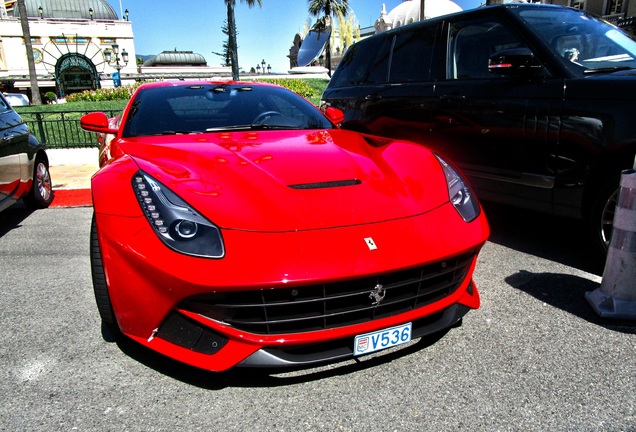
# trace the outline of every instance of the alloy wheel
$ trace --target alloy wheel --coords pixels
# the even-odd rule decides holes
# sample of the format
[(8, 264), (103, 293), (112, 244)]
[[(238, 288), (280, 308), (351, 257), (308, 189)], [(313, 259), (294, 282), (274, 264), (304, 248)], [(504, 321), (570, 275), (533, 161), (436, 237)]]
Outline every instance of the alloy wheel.
[(48, 202), (50, 198), (52, 192), (51, 177), (47, 166), (44, 162), (40, 161), (36, 168), (36, 175), (34, 181), (35, 181), (39, 196), (45, 201)]
[(612, 233), (615, 209), (617, 202), (618, 194), (619, 190), (618, 189), (610, 195), (604, 206), (601, 214), (600, 227), (600, 231), (601, 239), (605, 244), (608, 249)]

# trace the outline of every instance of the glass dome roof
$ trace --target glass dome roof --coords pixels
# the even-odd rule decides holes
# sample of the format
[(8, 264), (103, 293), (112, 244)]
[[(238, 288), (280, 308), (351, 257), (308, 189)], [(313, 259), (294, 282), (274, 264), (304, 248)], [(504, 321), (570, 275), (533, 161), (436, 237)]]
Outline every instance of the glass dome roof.
[(204, 57), (200, 54), (189, 51), (163, 51), (163, 52), (146, 61), (143, 66), (207, 66), (207, 63)]
[[(73, 19), (115, 20), (119, 20), (118, 15), (109, 3), (105, 0), (49, 0), (45, 1), (39, 0), (25, 0), (28, 17), (36, 18), (40, 18), (39, 7), (42, 6), (42, 18)], [(14, 17), (19, 17), (19, 13), (17, 5), (14, 9)], [(90, 12), (91, 8), (93, 12), (91, 17)]]

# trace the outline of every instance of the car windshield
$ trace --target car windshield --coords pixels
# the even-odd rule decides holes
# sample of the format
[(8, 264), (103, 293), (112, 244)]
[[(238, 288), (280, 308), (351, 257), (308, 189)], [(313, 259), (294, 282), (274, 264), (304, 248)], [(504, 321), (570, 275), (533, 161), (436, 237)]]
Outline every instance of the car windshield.
[(570, 66), (575, 65), (578, 70), (583, 73), (601, 72), (636, 68), (636, 42), (614, 26), (592, 16), (572, 9), (539, 8), (535, 9), (521, 9), (517, 11), (521, 19), (534, 29), (536, 34), (556, 50), (557, 54)]
[(13, 106), (25, 106), (29, 105), (29, 103), (28, 99), (25, 95), (17, 94), (5, 94), (5, 97), (9, 103)]
[(186, 134), (238, 130), (327, 129), (334, 127), (321, 112), (303, 98), (286, 89), (274, 86), (209, 83), (192, 85), (182, 85), (150, 87), (138, 91), (127, 116), (122, 136), (129, 137), (155, 135)]

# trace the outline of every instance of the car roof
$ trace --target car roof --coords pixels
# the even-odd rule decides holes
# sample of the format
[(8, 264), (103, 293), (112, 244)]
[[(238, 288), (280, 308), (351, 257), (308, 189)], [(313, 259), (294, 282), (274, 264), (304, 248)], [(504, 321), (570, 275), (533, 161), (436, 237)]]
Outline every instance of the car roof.
[(17, 100), (25, 102), (28, 104), (29, 103), (29, 99), (28, 98), (25, 94), (19, 93), (3, 93), (3, 94), (7, 100)]
[(139, 88), (148, 88), (171, 87), (185, 87), (201, 85), (236, 85), (247, 86), (270, 87), (278, 87), (282, 88), (284, 87), (272, 83), (251, 81), (234, 81), (230, 80), (228, 81), (212, 80), (208, 81), (202, 80), (185, 80), (183, 81), (161, 81), (146, 83), (142, 84)]

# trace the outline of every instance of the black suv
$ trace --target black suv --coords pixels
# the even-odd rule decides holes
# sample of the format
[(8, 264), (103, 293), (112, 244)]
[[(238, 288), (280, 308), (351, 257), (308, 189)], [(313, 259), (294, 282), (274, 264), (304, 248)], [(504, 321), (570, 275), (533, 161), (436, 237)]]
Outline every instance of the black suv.
[(636, 42), (619, 29), (580, 10), (546, 5), (508, 4), (476, 9), (401, 27), (363, 40), (351, 46), (340, 63), (323, 95), (322, 106), (334, 106), (345, 111), (344, 128), (422, 143), (457, 163), (470, 180), (480, 198), (570, 217), (586, 218), (598, 250), (606, 252), (621, 171), (633, 167), (636, 150)]
[(44, 146), (37, 141), (19, 115), (12, 108), (4, 96), (0, 95), (0, 211), (4, 210), (21, 198), (28, 207), (34, 209), (47, 207), (53, 200), (51, 180), (48, 159)]

